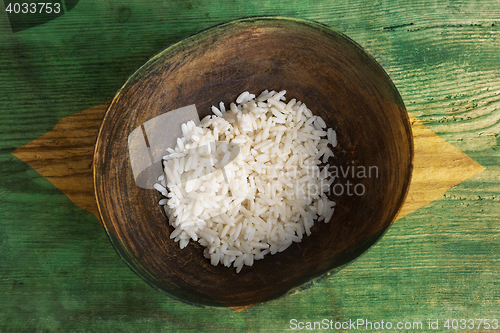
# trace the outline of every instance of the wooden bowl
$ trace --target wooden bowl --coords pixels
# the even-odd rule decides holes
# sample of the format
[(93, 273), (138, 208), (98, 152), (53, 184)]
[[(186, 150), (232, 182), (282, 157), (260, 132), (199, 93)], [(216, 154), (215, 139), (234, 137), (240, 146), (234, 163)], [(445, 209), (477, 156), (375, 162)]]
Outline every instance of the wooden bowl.
[[(116, 250), (136, 273), (151, 285), (180, 300), (195, 304), (237, 306), (249, 305), (275, 298), (356, 258), (375, 242), (392, 222), (403, 203), (410, 183), (413, 153), (412, 133), (408, 116), (401, 98), (388, 76), (376, 61), (351, 39), (320, 24), (293, 19), (270, 17), (261, 17), (238, 20), (209, 29), (169, 47), (141, 67), (128, 81), (114, 99), (104, 117), (96, 145), (94, 160), (94, 179), (97, 202), (102, 222)], [(316, 222), (310, 235), (281, 253), (270, 255), (237, 273), (234, 268), (212, 265), (203, 255), (203, 248), (193, 240), (183, 251), (169, 236), (172, 231), (162, 207), (158, 205), (161, 195), (155, 190), (141, 188), (135, 183), (126, 141), (130, 133), (145, 122), (168, 111), (195, 104), (201, 118), (211, 113), (209, 107), (223, 100), (227, 105), (245, 90), (258, 94), (264, 89), (287, 90), (287, 98), (300, 100), (337, 132), (339, 144), (335, 151), (339, 178), (332, 186), (330, 196), (337, 204), (331, 223)]]

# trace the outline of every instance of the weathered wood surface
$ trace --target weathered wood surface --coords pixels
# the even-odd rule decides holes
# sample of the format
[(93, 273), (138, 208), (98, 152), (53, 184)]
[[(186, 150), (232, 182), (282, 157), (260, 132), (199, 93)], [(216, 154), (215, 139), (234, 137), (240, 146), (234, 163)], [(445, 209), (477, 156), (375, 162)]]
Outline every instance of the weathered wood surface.
[[(0, 192), (0, 331), (54, 332), (59, 331), (160, 331), (279, 332), (290, 330), (290, 321), (353, 320), (419, 322), (438, 319), (441, 332), (446, 319), (500, 318), (500, 288), (499, 158), (500, 96), (500, 3), (496, 1), (397, 1), (306, 1), (297, 3), (264, 1), (208, 2), (151, 2), (81, 2), (67, 14), (45, 24), (13, 34), (3, 10), (0, 19)], [(202, 29), (240, 16), (276, 14), (315, 20), (328, 25), (348, 35), (368, 50), (382, 65), (396, 84), (410, 113), (442, 139), (457, 148), (486, 169), (475, 176), (451, 188), (434, 201), (404, 217), (392, 226), (378, 243), (352, 264), (297, 293), (238, 312), (222, 308), (196, 308), (168, 298), (148, 286), (126, 267), (113, 250), (96, 218), (70, 201), (67, 196), (36, 171), (10, 153), (51, 131), (59, 121), (110, 100), (129, 75), (151, 56), (165, 47)], [(83, 152), (91, 140), (90, 135), (82, 143)]]

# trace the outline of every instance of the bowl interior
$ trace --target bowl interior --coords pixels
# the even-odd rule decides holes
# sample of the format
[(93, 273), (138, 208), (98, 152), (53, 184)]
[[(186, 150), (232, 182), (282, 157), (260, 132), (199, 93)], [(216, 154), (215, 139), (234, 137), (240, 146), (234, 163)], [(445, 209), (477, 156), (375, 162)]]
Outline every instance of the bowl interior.
[[(102, 221), (116, 249), (135, 272), (152, 285), (183, 301), (203, 304), (236, 306), (253, 304), (276, 297), (355, 258), (368, 248), (390, 224), (403, 203), (410, 183), (413, 151), (410, 123), (401, 98), (387, 75), (374, 59), (350, 39), (320, 24), (281, 18), (253, 18), (236, 21), (207, 30), (170, 47), (153, 58), (133, 75), (117, 95), (105, 115), (97, 141), (94, 159), (94, 178), (97, 201)], [(257, 94), (264, 90), (287, 90), (287, 100), (294, 98), (303, 102), (337, 132), (339, 144), (335, 150), (334, 166), (338, 176), (328, 196), (338, 204), (331, 223), (316, 222), (311, 235), (281, 253), (267, 256), (236, 274), (235, 269), (212, 265), (203, 256), (203, 248), (195, 241), (183, 250), (168, 237), (174, 229), (169, 226), (162, 208), (158, 205), (161, 195), (157, 191), (139, 188), (134, 181), (127, 146), (127, 136), (136, 128), (145, 122), (168, 111), (195, 104), (201, 119), (210, 113), (210, 106), (222, 101), (227, 105), (245, 90)]]

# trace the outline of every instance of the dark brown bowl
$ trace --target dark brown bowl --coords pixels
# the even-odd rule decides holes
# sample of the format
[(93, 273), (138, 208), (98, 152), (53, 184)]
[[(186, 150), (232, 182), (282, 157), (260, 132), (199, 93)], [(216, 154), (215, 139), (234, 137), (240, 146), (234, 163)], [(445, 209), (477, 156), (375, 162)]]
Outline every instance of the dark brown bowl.
[[(147, 282), (175, 298), (194, 304), (244, 306), (275, 298), (356, 258), (377, 240), (392, 222), (403, 203), (410, 183), (412, 169), (413, 147), (410, 122), (401, 98), (388, 76), (376, 61), (351, 39), (323, 25), (294, 19), (261, 17), (238, 20), (209, 29), (171, 46), (153, 58), (134, 74), (115, 97), (104, 118), (96, 144), (94, 160), (94, 179), (97, 202), (102, 222), (115, 248), (133, 270)], [(227, 104), (235, 100), (238, 94), (246, 90), (256, 94), (265, 89), (287, 90), (287, 98), (299, 99), (337, 131), (339, 145), (335, 151), (335, 164), (339, 171), (355, 166), (356, 172), (371, 167), (372, 174), (339, 175), (329, 196), (338, 203), (331, 223), (315, 223), (311, 235), (281, 253), (270, 255), (237, 273), (234, 268), (227, 268), (221, 265), (214, 267), (203, 255), (203, 248), (195, 241), (182, 250), (169, 236), (173, 229), (169, 226), (163, 209), (158, 205), (161, 195), (157, 191), (138, 187), (134, 180), (127, 147), (127, 138), (132, 131), (146, 121), (169, 111), (195, 103), (201, 118), (210, 113), (210, 106), (222, 101)]]

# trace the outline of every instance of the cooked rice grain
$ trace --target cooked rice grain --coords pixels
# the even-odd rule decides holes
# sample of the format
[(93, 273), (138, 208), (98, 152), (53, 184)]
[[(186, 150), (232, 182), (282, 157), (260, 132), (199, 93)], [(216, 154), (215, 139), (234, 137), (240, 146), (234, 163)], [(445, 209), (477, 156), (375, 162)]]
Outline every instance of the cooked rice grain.
[[(294, 242), (300, 242), (304, 235), (310, 235), (315, 220), (327, 223), (332, 220), (335, 203), (325, 196), (333, 181), (328, 171), (329, 165), (323, 166), (334, 154), (330, 148), (338, 145), (335, 131), (327, 126), (321, 117), (313, 115), (306, 105), (293, 99), (286, 103), (285, 90), (279, 92), (265, 90), (258, 97), (246, 91), (238, 96), (235, 103), (231, 103), (227, 112), (224, 103), (210, 107), (214, 115), (205, 117), (197, 127), (193, 121), (182, 124), (183, 137), (177, 139), (176, 149), (169, 148), (163, 160), (165, 176), (160, 176), (155, 188), (167, 197), (158, 203), (163, 206), (171, 224), (175, 229), (170, 236), (182, 248), (188, 245), (190, 238), (205, 247), (204, 255), (215, 265), (234, 266), (239, 273), (244, 265), (251, 266), (255, 260), (263, 259), (265, 255), (285, 251)], [(234, 158), (229, 143), (240, 146), (240, 153)], [(229, 142), (218, 146), (213, 142)]]

